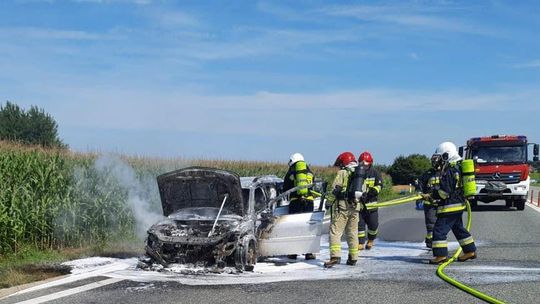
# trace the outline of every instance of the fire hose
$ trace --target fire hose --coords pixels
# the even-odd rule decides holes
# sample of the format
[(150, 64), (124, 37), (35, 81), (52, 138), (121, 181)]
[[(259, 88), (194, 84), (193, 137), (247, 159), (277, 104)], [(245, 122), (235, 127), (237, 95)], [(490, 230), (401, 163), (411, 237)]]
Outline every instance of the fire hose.
[[(444, 269), (448, 266), (455, 261), (462, 251), (462, 247), (459, 247), (449, 260), (438, 266), (436, 273), (441, 279), (457, 288), (486, 302), (491, 303), (502, 304), (506, 302), (504, 302), (481, 292), (450, 277), (444, 273)], [(421, 195), (415, 195), (402, 198), (396, 199), (384, 202), (371, 204), (367, 206), (368, 209), (372, 209), (382, 207), (387, 207), (406, 203), (414, 201), (421, 199)], [(467, 199), (466, 202), (467, 215), (468, 215), (466, 227), (467, 231), (470, 231), (472, 217), (471, 214), (471, 208)]]

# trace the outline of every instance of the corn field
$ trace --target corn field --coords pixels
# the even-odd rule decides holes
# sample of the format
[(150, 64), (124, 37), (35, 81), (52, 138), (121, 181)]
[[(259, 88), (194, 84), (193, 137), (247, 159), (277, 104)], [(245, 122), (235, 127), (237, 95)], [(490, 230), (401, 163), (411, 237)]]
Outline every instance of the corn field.
[[(136, 237), (136, 218), (130, 205), (133, 200), (145, 202), (145, 212), (162, 214), (156, 180), (157, 175), (176, 169), (192, 165), (220, 168), (233, 171), (242, 176), (253, 176), (265, 174), (285, 175), (288, 166), (282, 163), (210, 160), (162, 159), (135, 157), (118, 157), (120, 161), (102, 158), (94, 154), (76, 154), (58, 150), (48, 150), (15, 146), (0, 142), (0, 255), (8, 253), (16, 253), (26, 245), (41, 249), (51, 249), (104, 244), (123, 239)], [(313, 167), (314, 175), (331, 183), (336, 171), (333, 167)], [(387, 185), (382, 196), (391, 195), (389, 180), (384, 180)]]

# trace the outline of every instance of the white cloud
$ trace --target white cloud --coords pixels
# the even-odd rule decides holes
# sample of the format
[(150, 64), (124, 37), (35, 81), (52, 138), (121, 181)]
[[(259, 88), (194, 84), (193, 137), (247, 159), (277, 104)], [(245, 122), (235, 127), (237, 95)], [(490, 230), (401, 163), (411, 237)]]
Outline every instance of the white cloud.
[(439, 30), (491, 36), (501, 35), (500, 31), (495, 31), (465, 20), (461, 18), (451, 18), (445, 15), (449, 12), (457, 10), (463, 10), (466, 8), (444, 5), (430, 5), (424, 4), (420, 5), (412, 4), (398, 4), (394, 5), (339, 5), (318, 9), (317, 12), (329, 16), (355, 18), (362, 21), (383, 23), (424, 29), (429, 30)]
[[(235, 95), (215, 96), (168, 90), (152, 91), (127, 90), (110, 88), (91, 89), (72, 87), (59, 90), (43, 88), (43, 94), (52, 94), (55, 99), (65, 101), (54, 111), (65, 127), (105, 128), (129, 130), (160, 130), (194, 132), (210, 132), (215, 134), (274, 135), (284, 134), (290, 126), (282, 123), (286, 121), (292, 121), (300, 113), (313, 117), (323, 117), (332, 113), (361, 113), (367, 122), (372, 121), (369, 117), (375, 115), (402, 115), (405, 120), (408, 114), (417, 117), (434, 113), (482, 111), (486, 113), (512, 111), (517, 103), (534, 110), (540, 91), (535, 90), (515, 92), (492, 93), (447, 91), (443, 92), (382, 89), (370, 89), (346, 92), (339, 92), (320, 94), (290, 94), (263, 92), (247, 95)], [(295, 126), (297, 132), (311, 132), (312, 124)], [(335, 118), (331, 118), (327, 124), (331, 127), (335, 122)], [(336, 132), (330, 129), (323, 132)]]
[(98, 3), (102, 4), (115, 3), (130, 3), (143, 5), (150, 4), (154, 1), (152, 0), (69, 0), (73, 2), (88, 3)]
[[(67, 1), (79, 3), (85, 3), (102, 4), (119, 3), (134, 4), (143, 5), (150, 4), (155, 1), (153, 0), (67, 0)], [(22, 4), (31, 3), (38, 3), (42, 2), (47, 3), (54, 3), (61, 2), (58, 0), (17, 0), (14, 2)]]
[(70, 30), (64, 30), (43, 28), (25, 27), (13, 27), (7, 28), (3, 27), (5, 28), (0, 28), (0, 37), (7, 39), (19, 39), (23, 38), (27, 39), (48, 40), (100, 40), (109, 39), (111, 38), (104, 35), (82, 31)]
[(527, 62), (519, 63), (511, 65), (512, 68), (521, 69), (531, 69), (540, 68), (540, 59), (536, 60), (532, 60)]
[(309, 17), (305, 14), (294, 10), (285, 6), (279, 5), (272, 2), (266, 1), (257, 1), (257, 9), (262, 12), (268, 14), (276, 16), (282, 19), (294, 21), (304, 20), (305, 21), (309, 20)]

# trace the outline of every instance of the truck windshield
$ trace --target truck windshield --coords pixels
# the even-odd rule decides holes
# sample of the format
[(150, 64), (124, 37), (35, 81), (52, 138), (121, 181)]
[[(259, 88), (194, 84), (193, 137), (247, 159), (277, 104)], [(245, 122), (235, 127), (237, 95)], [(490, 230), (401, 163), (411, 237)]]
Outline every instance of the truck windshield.
[(472, 158), (477, 160), (478, 163), (525, 163), (527, 160), (527, 151), (526, 146), (478, 146), (472, 148)]

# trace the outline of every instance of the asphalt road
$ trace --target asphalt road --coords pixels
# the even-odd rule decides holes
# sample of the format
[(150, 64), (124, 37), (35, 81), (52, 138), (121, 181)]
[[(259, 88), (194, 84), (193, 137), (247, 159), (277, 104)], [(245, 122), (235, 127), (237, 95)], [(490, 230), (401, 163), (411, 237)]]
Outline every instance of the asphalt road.
[[(48, 303), (251, 303), (441, 303), (481, 303), (483, 302), (447, 284), (435, 275), (436, 267), (425, 263), (432, 256), (429, 250), (417, 256), (406, 256), (402, 254), (404, 245), (396, 245), (396, 254), (375, 255), (362, 252), (362, 257), (354, 270), (356, 275), (337, 279), (307, 279), (269, 283), (220, 285), (196, 285), (182, 284), (174, 280), (163, 281), (118, 279), (111, 275), (95, 276), (71, 283), (1, 299), (0, 303), (16, 303), (22, 301), (35, 304), (43, 296), (76, 290), (74, 294), (52, 300)], [(478, 209), (473, 214), (472, 233), (478, 244), (478, 258), (473, 261), (453, 264), (447, 268), (447, 274), (481, 291), (508, 303), (540, 303), (540, 213), (528, 205), (524, 211), (507, 210), (502, 201), (487, 205), (480, 203)], [(420, 244), (424, 239), (423, 212), (415, 210), (410, 204), (380, 210), (380, 238), (387, 244), (400, 244), (404, 241)], [(80, 292), (77, 287), (93, 286), (91, 290)], [(348, 270), (347, 266), (341, 265), (335, 268)], [(320, 269), (323, 275), (330, 272)], [(449, 241), (456, 240), (450, 236)]]

